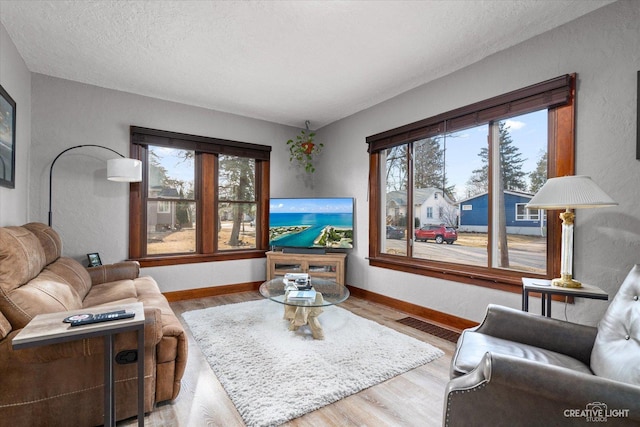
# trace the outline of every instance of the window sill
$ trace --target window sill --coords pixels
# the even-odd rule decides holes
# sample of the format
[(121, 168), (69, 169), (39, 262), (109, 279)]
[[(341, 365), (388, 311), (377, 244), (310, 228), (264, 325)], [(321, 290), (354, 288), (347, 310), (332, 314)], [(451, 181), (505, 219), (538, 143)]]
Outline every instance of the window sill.
[(186, 264), (224, 261), (260, 258), (265, 258), (265, 250), (247, 250), (243, 251), (237, 251), (221, 252), (214, 254), (189, 254), (169, 255), (138, 258), (132, 258), (131, 260), (139, 262), (141, 268), (150, 267), (175, 265)]
[[(500, 274), (482, 269), (475, 269), (469, 266), (460, 266), (461, 268), (451, 268), (451, 264), (429, 262), (429, 265), (416, 263), (416, 260), (404, 260), (396, 259), (393, 257), (382, 256), (378, 257), (369, 257), (369, 264), (372, 266), (390, 269), (425, 276), (499, 290), (508, 292), (522, 294), (522, 284), (521, 279), (524, 274)], [(529, 277), (532, 275), (525, 275)]]

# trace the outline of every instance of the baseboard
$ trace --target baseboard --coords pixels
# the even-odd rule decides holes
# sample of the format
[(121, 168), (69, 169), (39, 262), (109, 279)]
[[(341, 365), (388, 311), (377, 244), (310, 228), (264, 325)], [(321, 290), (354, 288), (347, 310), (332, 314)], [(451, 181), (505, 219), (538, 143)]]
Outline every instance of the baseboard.
[(173, 302), (192, 299), (224, 295), (242, 292), (254, 291), (258, 290), (263, 281), (259, 281), (257, 282), (250, 282), (238, 284), (218, 286), (209, 287), (184, 290), (179, 291), (165, 292), (163, 294), (169, 302)]
[[(376, 303), (428, 320), (439, 325), (459, 332), (465, 329), (476, 326), (479, 323), (462, 318), (396, 299), (359, 288), (348, 285), (351, 294), (355, 297)], [(169, 302), (173, 302), (185, 300), (224, 295), (242, 292), (257, 291), (263, 281), (236, 284), (192, 289), (168, 292), (163, 293)]]
[(389, 307), (430, 321), (439, 325), (453, 330), (459, 332), (465, 329), (477, 326), (477, 322), (434, 310), (404, 301), (396, 299), (359, 288), (348, 285), (348, 288), (353, 296)]

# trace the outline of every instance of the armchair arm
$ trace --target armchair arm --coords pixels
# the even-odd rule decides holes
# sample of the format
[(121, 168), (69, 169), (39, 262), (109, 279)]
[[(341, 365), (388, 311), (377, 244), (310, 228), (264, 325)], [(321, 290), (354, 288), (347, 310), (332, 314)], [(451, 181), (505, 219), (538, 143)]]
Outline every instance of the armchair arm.
[(640, 387), (574, 371), (505, 355), (487, 353), (477, 368), (469, 374), (450, 380), (445, 391), (443, 426), (502, 426), (577, 425), (584, 426), (588, 416), (597, 415), (586, 411), (597, 403), (606, 405), (607, 411), (604, 415), (617, 426), (640, 425)]
[(550, 350), (570, 356), (590, 366), (591, 353), (597, 332), (597, 328), (554, 319), (502, 306), (489, 304), (485, 317), (481, 324), (473, 331), (499, 338)]
[(126, 261), (118, 263), (87, 268), (93, 285), (115, 281), (128, 279), (132, 280), (138, 277), (140, 267), (138, 261)]

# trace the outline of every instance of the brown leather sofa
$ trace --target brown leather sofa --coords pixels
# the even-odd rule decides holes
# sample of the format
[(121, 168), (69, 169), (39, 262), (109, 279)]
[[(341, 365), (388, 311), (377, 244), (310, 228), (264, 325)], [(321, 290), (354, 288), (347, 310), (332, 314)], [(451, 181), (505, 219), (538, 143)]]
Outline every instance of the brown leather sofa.
[[(34, 348), (14, 350), (11, 341), (36, 314), (59, 312), (77, 309), (105, 309), (128, 303), (143, 302), (145, 315), (145, 413), (151, 412), (157, 402), (172, 400), (178, 395), (187, 357), (187, 342), (183, 328), (152, 277), (139, 277), (139, 265), (132, 261), (86, 269), (74, 259), (61, 256), (62, 246), (59, 236), (52, 228), (40, 223), (32, 223), (19, 227), (0, 227), (0, 425), (23, 426), (93, 426), (103, 424), (103, 338), (95, 338)], [(116, 419), (120, 420), (137, 415), (137, 363), (115, 365)], [(136, 348), (137, 336), (135, 332), (116, 335), (115, 353)]]
[(478, 327), (465, 330), (459, 339), (451, 364), (451, 379), (445, 392), (443, 426), (548, 426), (595, 425), (640, 426), (640, 265), (636, 265), (627, 276), (597, 327), (576, 324), (494, 305), (489, 306), (484, 320)]

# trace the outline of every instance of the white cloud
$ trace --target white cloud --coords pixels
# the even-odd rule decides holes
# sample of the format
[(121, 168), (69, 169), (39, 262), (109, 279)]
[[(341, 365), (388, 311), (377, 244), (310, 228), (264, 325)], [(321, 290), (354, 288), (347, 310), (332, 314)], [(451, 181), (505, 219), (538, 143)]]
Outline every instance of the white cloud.
[(506, 120), (505, 125), (505, 127), (509, 128), (512, 130), (518, 130), (526, 126), (526, 123), (520, 121), (514, 120)]

